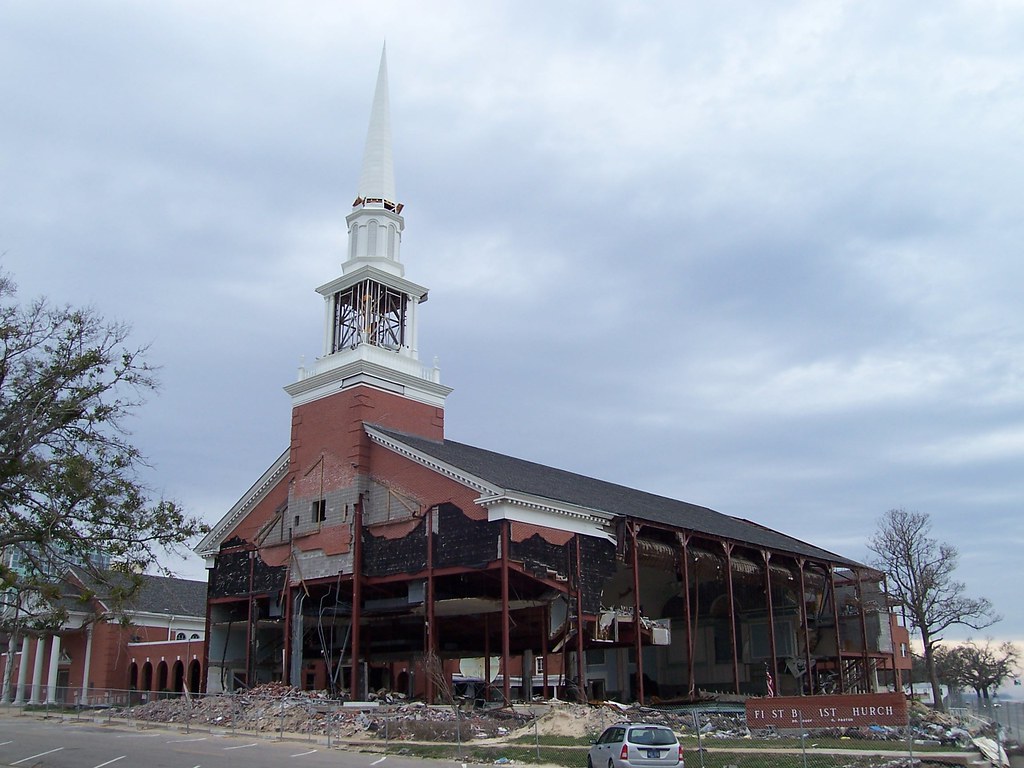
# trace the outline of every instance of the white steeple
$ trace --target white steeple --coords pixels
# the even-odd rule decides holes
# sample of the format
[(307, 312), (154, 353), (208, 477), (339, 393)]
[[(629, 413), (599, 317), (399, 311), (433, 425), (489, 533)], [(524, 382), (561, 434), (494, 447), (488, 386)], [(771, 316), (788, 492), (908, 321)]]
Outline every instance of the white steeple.
[(425, 368), (418, 360), (417, 307), (427, 299), (427, 289), (405, 279), (400, 251), (404, 222), (401, 203), (396, 202), (391, 137), (386, 56), (386, 47), (381, 56), (357, 196), (346, 219), (348, 226), (347, 256), (341, 265), (342, 275), (316, 289), (325, 299), (324, 350), (313, 366), (300, 367), (299, 381), (286, 387), (296, 406), (352, 386), (367, 385), (398, 393), (419, 401), (442, 407), (450, 388), (441, 385), (438, 367)]
[(364, 152), (362, 170), (352, 212), (346, 218), (349, 230), (348, 258), (342, 266), (345, 274), (369, 264), (399, 277), (403, 276), (404, 268), (400, 259), (401, 234), (404, 229), (404, 219), (400, 216), (403, 206), (396, 201), (391, 137), (386, 51), (386, 47), (382, 52)]
[(382, 51), (364, 153), (362, 170), (357, 193), (357, 200), (382, 200), (396, 203), (391, 134), (386, 51), (386, 44)]

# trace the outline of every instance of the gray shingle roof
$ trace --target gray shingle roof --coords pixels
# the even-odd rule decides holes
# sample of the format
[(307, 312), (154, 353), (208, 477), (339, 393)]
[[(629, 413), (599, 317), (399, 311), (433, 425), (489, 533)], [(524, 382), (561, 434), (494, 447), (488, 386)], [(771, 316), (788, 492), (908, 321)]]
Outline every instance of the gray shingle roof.
[(139, 610), (177, 616), (197, 616), (202, 617), (206, 615), (207, 582), (160, 576), (143, 575), (142, 587), (132, 604)]
[[(140, 611), (175, 616), (206, 617), (207, 582), (143, 574), (141, 578), (141, 585), (127, 607), (127, 611)], [(106, 588), (95, 580), (84, 569), (74, 568), (73, 573), (85, 586), (96, 594), (97, 599), (103, 601)], [(122, 580), (127, 584), (129, 577), (111, 572), (112, 584)]]
[(616, 515), (654, 522), (723, 539), (839, 565), (860, 566), (857, 562), (753, 522), (723, 514), (708, 508), (615, 484), (449, 440), (436, 441), (370, 424), (374, 429), (415, 451), (422, 453), (500, 488)]

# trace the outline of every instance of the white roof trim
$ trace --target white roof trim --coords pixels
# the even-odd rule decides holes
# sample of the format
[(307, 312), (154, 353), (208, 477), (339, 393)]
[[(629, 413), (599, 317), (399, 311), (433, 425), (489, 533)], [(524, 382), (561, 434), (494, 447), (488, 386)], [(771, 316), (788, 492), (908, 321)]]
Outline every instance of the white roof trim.
[(211, 529), (207, 536), (192, 550), (200, 556), (207, 557), (216, 554), (225, 536), (257, 502), (264, 498), (288, 468), (289, 450), (285, 450), (255, 483)]
[(568, 528), (576, 532), (580, 524), (588, 526), (600, 526), (617, 517), (611, 513), (556, 501), (546, 498), (516, 491), (509, 491), (415, 449), (405, 443), (384, 434), (369, 425), (363, 425), (371, 440), (436, 472), (477, 491), (481, 494), (474, 502), (485, 508), (507, 504), (528, 508), (539, 512), (571, 518), (576, 524)]
[(592, 523), (605, 523), (614, 520), (617, 516), (609, 512), (556, 501), (550, 499), (516, 491), (505, 491), (500, 494), (488, 496), (482, 496), (475, 502), (486, 508), (500, 504), (509, 504), (515, 506), (524, 507), (541, 512), (561, 515)]
[(369, 425), (364, 424), (364, 428), (371, 440), (434, 471), (458, 482), (482, 494), (489, 494), (494, 495), (502, 493), (502, 489), (464, 471), (421, 452), (380, 432)]

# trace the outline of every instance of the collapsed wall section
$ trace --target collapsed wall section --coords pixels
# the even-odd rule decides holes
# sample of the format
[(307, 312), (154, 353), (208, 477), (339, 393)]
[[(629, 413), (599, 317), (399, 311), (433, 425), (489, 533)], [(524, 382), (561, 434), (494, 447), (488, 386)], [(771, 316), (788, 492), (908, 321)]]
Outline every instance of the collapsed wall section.
[(258, 550), (251, 549), (247, 542), (236, 537), (224, 543), (221, 552), (217, 557), (217, 566), (210, 571), (208, 594), (210, 598), (240, 596), (256, 593), (276, 592), (283, 589), (287, 567), (268, 565), (262, 558)]

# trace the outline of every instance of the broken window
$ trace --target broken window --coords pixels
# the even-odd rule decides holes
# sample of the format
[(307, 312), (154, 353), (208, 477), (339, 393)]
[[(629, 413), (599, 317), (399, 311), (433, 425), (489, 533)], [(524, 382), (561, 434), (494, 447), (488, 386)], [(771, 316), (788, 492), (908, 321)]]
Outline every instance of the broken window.
[(313, 522), (318, 523), (322, 522), (326, 520), (326, 499), (320, 499), (313, 502), (311, 506), (312, 520)]

